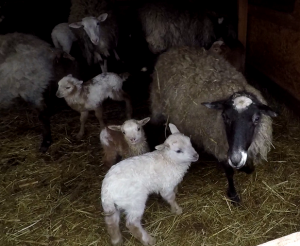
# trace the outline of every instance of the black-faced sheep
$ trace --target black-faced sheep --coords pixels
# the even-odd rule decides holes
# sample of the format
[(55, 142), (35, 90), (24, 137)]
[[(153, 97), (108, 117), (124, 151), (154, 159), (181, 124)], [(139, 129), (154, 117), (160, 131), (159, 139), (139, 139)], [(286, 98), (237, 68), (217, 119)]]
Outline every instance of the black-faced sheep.
[(82, 81), (75, 78), (70, 74), (62, 78), (58, 83), (58, 89), (56, 95), (60, 98), (64, 98), (69, 106), (73, 109), (81, 113), (80, 120), (81, 124), (80, 129), (76, 137), (79, 139), (81, 139), (84, 133), (84, 127), (90, 110), (91, 111), (95, 111), (96, 116), (99, 121), (101, 128), (104, 128), (104, 123), (102, 117), (102, 104), (105, 99), (110, 98), (114, 100), (121, 101), (125, 101), (126, 105), (127, 114), (127, 118), (131, 118), (132, 110), (131, 103), (128, 95), (122, 90), (123, 80), (121, 77), (114, 73), (103, 73), (84, 83)]
[(107, 57), (113, 52), (116, 59), (119, 60), (116, 50), (117, 44), (118, 44), (119, 32), (118, 24), (115, 12), (109, 1), (87, 0), (72, 0), (72, 4), (69, 19), (69, 24), (78, 39), (83, 54), (89, 65), (100, 62), (102, 72), (107, 72)]
[(240, 72), (245, 73), (245, 49), (243, 45), (238, 41), (234, 43), (236, 44), (232, 47), (230, 47), (223, 42), (225, 41), (220, 40), (215, 42), (214, 42), (209, 51), (213, 53), (221, 55), (223, 57)]
[(140, 21), (144, 34), (145, 38), (152, 53), (157, 54), (167, 50), (168, 48), (176, 46), (192, 46), (209, 48), (216, 39), (216, 36), (214, 30), (214, 25), (211, 19), (210, 19), (202, 8), (192, 8), (188, 3), (180, 4), (173, 2), (157, 2), (145, 4), (138, 11), (139, 21)]
[(192, 146), (189, 137), (185, 136), (179, 132), (175, 125), (169, 124), (170, 129), (172, 134), (167, 138), (163, 144), (156, 146), (156, 150), (142, 155), (129, 158), (122, 161), (111, 167), (103, 181), (101, 191), (101, 197), (102, 205), (105, 215), (105, 220), (111, 239), (112, 245), (119, 245), (123, 242), (119, 227), (120, 215), (120, 210), (124, 210), (126, 214), (126, 226), (134, 236), (145, 245), (151, 245), (155, 244), (155, 239), (148, 234), (149, 233), (142, 228), (141, 221), (145, 208), (145, 204), (149, 194), (154, 193), (158, 193), (171, 205), (171, 211), (177, 214), (181, 214), (182, 210), (175, 200), (175, 191), (177, 186), (183, 178), (191, 163), (197, 161), (199, 156)]
[[(234, 169), (241, 169), (247, 171), (245, 164), (254, 164), (267, 159), (267, 154), (270, 149), (272, 138), (272, 122), (269, 116), (273, 117), (277, 115), (268, 107), (260, 92), (248, 84), (245, 78), (222, 57), (209, 54), (207, 50), (188, 47), (171, 49), (160, 56), (156, 65), (151, 91), (151, 102), (152, 120), (167, 118), (179, 126), (184, 134), (193, 136), (193, 141), (198, 147), (202, 147), (209, 153), (215, 156), (223, 165), (229, 183), (228, 194), (229, 198), (236, 202), (240, 201), (235, 189), (233, 179)], [(220, 109), (215, 110), (209, 108)]]
[(39, 111), (39, 117), (43, 128), (42, 132), (43, 138), (39, 151), (46, 152), (52, 142), (50, 126), (50, 116), (52, 113), (54, 103), (56, 99), (55, 92), (57, 89), (57, 82), (61, 77), (77, 70), (77, 63), (69, 59), (69, 55), (60, 50), (54, 49), (47, 43), (32, 35), (19, 33), (12, 33), (0, 36), (0, 107), (7, 107), (12, 103), (14, 99), (19, 97), (32, 104)]
[(70, 53), (73, 42), (77, 40), (75, 36), (72, 31), (71, 31), (69, 26), (68, 23), (60, 23), (53, 28), (51, 35), (52, 41), (55, 47), (58, 48), (62, 49), (64, 51), (69, 54)]
[(150, 119), (148, 116), (147, 118), (140, 120), (131, 119), (126, 121), (121, 125), (111, 125), (102, 130), (100, 134), (100, 141), (102, 145), (104, 152), (104, 166), (109, 167), (116, 163), (118, 156), (122, 157), (122, 159), (143, 154), (150, 151), (144, 132), (143, 127)]

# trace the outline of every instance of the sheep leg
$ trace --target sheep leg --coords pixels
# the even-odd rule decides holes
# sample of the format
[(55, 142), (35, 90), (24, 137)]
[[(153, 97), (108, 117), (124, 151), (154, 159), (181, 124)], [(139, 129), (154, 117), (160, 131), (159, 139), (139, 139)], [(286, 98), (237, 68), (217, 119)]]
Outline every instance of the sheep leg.
[(47, 110), (41, 110), (40, 112), (39, 110), (39, 115), (38, 117), (42, 125), (42, 142), (39, 151), (43, 153), (45, 153), (48, 149), (52, 143), (51, 129), (50, 124), (50, 116)]
[(132, 115), (132, 107), (130, 97), (126, 92), (122, 91), (121, 92), (117, 92), (113, 93), (113, 98), (111, 99), (118, 101), (125, 101), (126, 107), (126, 113), (127, 111), (126, 116), (129, 120), (130, 119)]
[(233, 169), (227, 162), (222, 162), (223, 166), (228, 182), (228, 186), (227, 195), (234, 205), (238, 205), (240, 203), (240, 199), (236, 191), (233, 179), (234, 174), (234, 170)]
[(174, 213), (178, 215), (182, 213), (182, 208), (179, 206), (175, 200), (176, 196), (174, 190), (167, 190), (169, 191), (164, 191), (160, 192), (161, 196), (170, 204), (172, 213)]
[(103, 109), (101, 104), (99, 107), (95, 109), (95, 116), (96, 116), (98, 120), (100, 125), (100, 129), (103, 129), (105, 127), (103, 119)]
[(115, 49), (113, 49), (114, 55), (117, 61), (121, 60), (120, 59)]
[[(134, 217), (129, 214), (128, 213), (127, 218), (126, 227), (129, 229), (133, 236), (139, 240), (143, 245), (154, 245), (156, 241), (155, 238), (151, 237), (148, 233), (148, 232), (144, 230), (141, 224), (141, 220), (142, 214), (140, 216)], [(136, 212), (135, 210), (135, 216), (136, 214), (137, 210)], [(143, 214), (143, 211), (142, 212)]]
[(106, 58), (101, 61), (100, 62), (100, 68), (101, 66), (102, 73), (108, 72), (107, 65), (107, 59)]
[(112, 215), (106, 216), (105, 217), (105, 221), (109, 235), (110, 235), (112, 244), (116, 246), (122, 245), (123, 239), (122, 241), (122, 237), (119, 226), (120, 217), (120, 213), (117, 209)]
[(87, 111), (83, 111), (85, 112), (81, 112), (80, 119), (80, 124), (81, 122), (80, 129), (80, 130), (77, 135), (76, 137), (79, 141), (81, 139), (84, 133), (85, 124), (88, 117), (89, 112)]

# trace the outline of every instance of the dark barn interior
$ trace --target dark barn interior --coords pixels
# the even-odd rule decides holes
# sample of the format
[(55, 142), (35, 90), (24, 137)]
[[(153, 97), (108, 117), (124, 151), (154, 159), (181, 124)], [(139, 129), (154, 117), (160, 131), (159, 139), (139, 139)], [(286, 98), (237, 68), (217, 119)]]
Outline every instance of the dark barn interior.
[[(193, 0), (185, 1), (177, 0), (170, 3), (188, 7), (181, 9), (193, 14), (202, 9), (213, 20), (217, 22), (222, 18), (223, 22), (215, 30), (215, 41), (221, 37), (232, 50), (238, 42), (244, 46), (246, 55), (244, 75), (248, 83), (261, 92), (271, 108), (278, 112), (278, 117), (273, 118), (273, 142), (267, 160), (256, 166), (255, 171), (249, 175), (238, 170), (235, 175), (235, 186), (242, 199), (238, 206), (234, 205), (226, 195), (227, 180), (222, 167), (215, 158), (201, 149), (197, 149), (200, 159), (191, 166), (178, 187), (177, 202), (184, 209), (181, 215), (172, 215), (168, 204), (158, 195), (149, 195), (142, 221), (143, 226), (157, 240), (155, 245), (170, 246), (255, 246), (300, 231), (300, 88), (300, 0)], [(91, 114), (86, 124), (84, 137), (79, 141), (75, 137), (79, 129), (79, 113), (73, 110), (62, 100), (45, 96), (51, 112), (51, 127), (53, 143), (45, 153), (39, 151), (42, 126), (37, 113), (30, 103), (17, 99), (11, 107), (2, 107), (0, 99), (0, 246), (29, 246), (33, 245), (64, 246), (112, 245), (106, 229), (100, 197), (101, 184), (107, 170), (102, 161), (103, 151), (99, 139), (100, 127), (96, 117)], [(147, 1), (127, 0), (106, 0), (114, 9), (119, 22), (119, 39), (117, 50), (121, 60), (117, 62), (111, 55), (108, 59), (108, 71), (119, 74), (129, 72), (130, 76), (123, 84), (123, 89), (131, 98), (134, 120), (151, 116), (149, 92), (159, 54), (155, 54), (149, 49), (135, 12)], [(51, 32), (58, 23), (69, 22), (70, 8), (75, 0), (1, 0), (0, 5), (0, 43), (5, 34), (16, 32), (34, 35), (52, 45)], [(99, 64), (88, 65), (81, 52), (80, 43), (75, 41), (70, 52), (78, 64), (76, 73), (81, 80), (86, 81), (101, 73)], [(122, 124), (126, 119), (124, 103), (108, 99), (103, 102), (103, 118), (105, 124)], [(150, 123), (144, 126), (150, 149), (163, 142), (168, 131), (164, 124), (157, 125)], [(127, 230), (123, 215), (120, 226), (125, 246), (142, 244)], [(0, 47), (0, 65), (5, 62), (1, 56), (4, 52)], [(3, 78), (0, 69), (0, 91)], [(290, 244), (269, 244), (265, 246), (286, 245)], [(53, 87), (56, 93), (58, 79)], [(164, 0), (151, 1), (158, 4)], [(148, 71), (141, 71), (145, 66)]]

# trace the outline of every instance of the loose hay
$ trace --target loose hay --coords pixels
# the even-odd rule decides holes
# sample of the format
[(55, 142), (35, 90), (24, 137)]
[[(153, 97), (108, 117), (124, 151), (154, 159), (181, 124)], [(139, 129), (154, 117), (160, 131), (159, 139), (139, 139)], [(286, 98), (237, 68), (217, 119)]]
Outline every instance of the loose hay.
[[(100, 203), (100, 192), (101, 182), (105, 174), (101, 162), (102, 152), (99, 140), (99, 128), (96, 118), (91, 115), (86, 127), (87, 131), (83, 141), (76, 141), (74, 137), (79, 127), (79, 116), (75, 111), (67, 110), (52, 117), (52, 127), (54, 142), (47, 154), (41, 154), (37, 152), (40, 136), (39, 124), (36, 116), (31, 110), (24, 108), (19, 110), (1, 111), (0, 128), (0, 246), (57, 245), (109, 245), (110, 240), (106, 230)], [(199, 163), (193, 164), (180, 186), (177, 197), (179, 205), (183, 207), (183, 214), (179, 216), (171, 215), (169, 206), (158, 196), (152, 195), (148, 201), (143, 221), (147, 230), (157, 238), (157, 245), (174, 246), (189, 245), (202, 246), (228, 245), (253, 246), (300, 230), (300, 214), (299, 210), (300, 200), (300, 145), (300, 121), (283, 105), (278, 105), (282, 115), (274, 120), (274, 147), (268, 157), (268, 161), (258, 166), (252, 175), (236, 173), (236, 186), (243, 199), (241, 207), (233, 207), (225, 196), (227, 182), (222, 170), (216, 165), (216, 161), (201, 153)], [(122, 219), (121, 226), (126, 246), (141, 244), (130, 235)], [(121, 123), (120, 110), (105, 111), (106, 119), (116, 119)], [(135, 110), (137, 115), (143, 117), (148, 115), (146, 102)]]

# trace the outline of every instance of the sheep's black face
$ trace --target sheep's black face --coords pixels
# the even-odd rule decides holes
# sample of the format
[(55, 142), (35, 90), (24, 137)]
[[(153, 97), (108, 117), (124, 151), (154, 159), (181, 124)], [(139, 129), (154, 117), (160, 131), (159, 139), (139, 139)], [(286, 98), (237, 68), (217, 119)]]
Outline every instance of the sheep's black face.
[(260, 103), (257, 99), (250, 95), (245, 93), (236, 93), (227, 100), (214, 102), (210, 103), (202, 103), (207, 107), (222, 110), (222, 115), (224, 123), (229, 147), (228, 154), (228, 164), (234, 168), (239, 169), (243, 167), (246, 163), (247, 157), (247, 152), (253, 140), (255, 129), (260, 123), (261, 118), (262, 114), (264, 114), (273, 117), (277, 115), (272, 109), (267, 106)]

